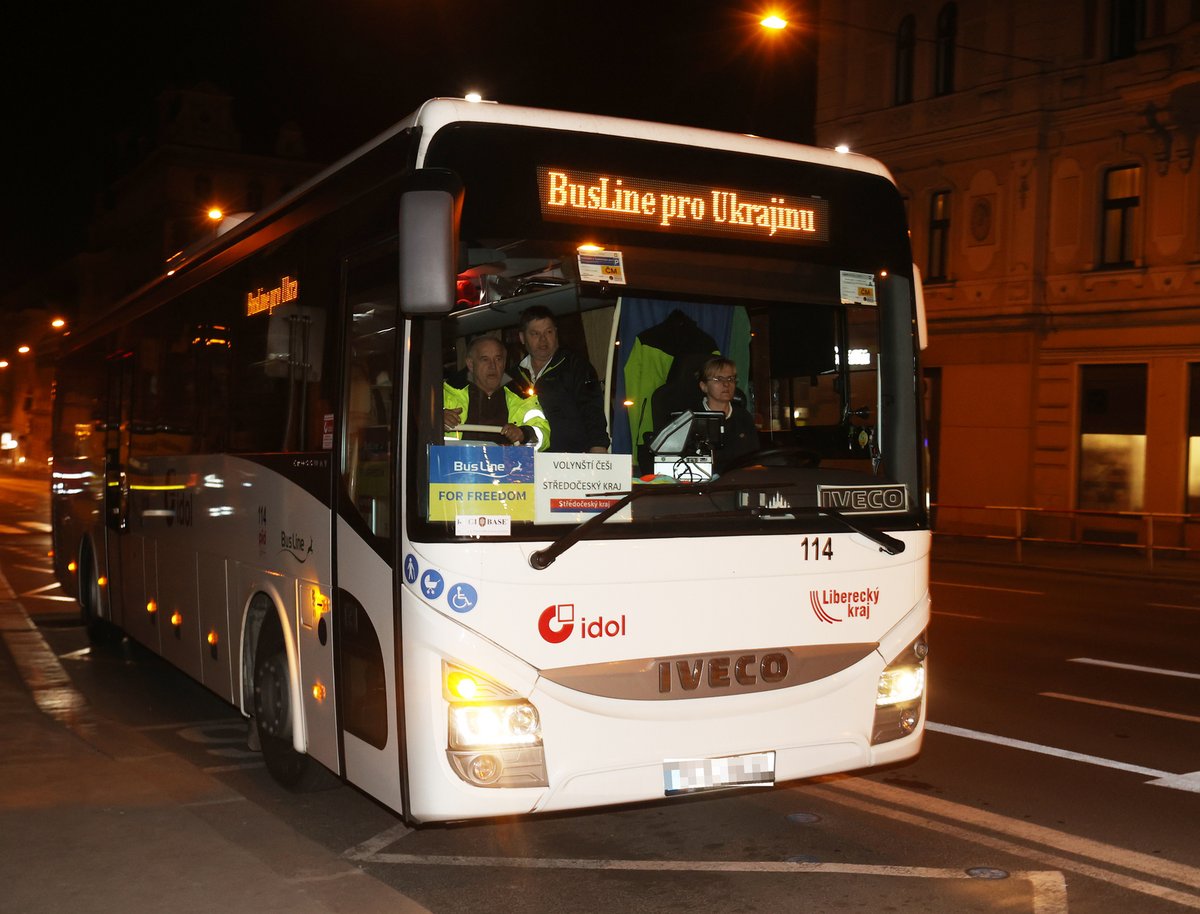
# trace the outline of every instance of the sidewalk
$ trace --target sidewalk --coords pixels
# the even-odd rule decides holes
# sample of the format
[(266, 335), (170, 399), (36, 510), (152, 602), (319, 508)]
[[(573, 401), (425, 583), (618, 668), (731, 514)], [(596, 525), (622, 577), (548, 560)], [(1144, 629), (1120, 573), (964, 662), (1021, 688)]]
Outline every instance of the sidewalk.
[(1176, 553), (1156, 552), (1152, 566), (1144, 549), (1135, 548), (1023, 542), (1018, 553), (1018, 544), (1012, 540), (934, 534), (931, 561), (1001, 565), (1016, 569), (1033, 568), (1088, 575), (1200, 584), (1200, 559), (1183, 557)]
[(90, 712), (0, 573), (0, 911), (4, 914), (106, 914), (110, 912), (187, 914), (287, 912), (294, 914), (423, 912), (427, 910), (325, 848), (305, 838), (225, 785), (177, 756), (162, 765), (163, 751), (141, 734)]

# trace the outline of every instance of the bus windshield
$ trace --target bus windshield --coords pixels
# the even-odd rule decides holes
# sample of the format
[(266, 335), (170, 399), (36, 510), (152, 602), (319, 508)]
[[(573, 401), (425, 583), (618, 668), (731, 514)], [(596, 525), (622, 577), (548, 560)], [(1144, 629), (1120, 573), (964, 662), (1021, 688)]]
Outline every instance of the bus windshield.
[[(535, 133), (486, 146), (498, 152), (482, 163), (474, 152), (484, 141), (453, 134), (439, 150), (466, 184), (457, 310), (445, 318), (415, 324), (421, 368), (414, 372), (413, 403), (440, 384), (444, 402), (425, 412), (411, 455), (420, 538), (491, 536), (545, 539), (563, 535), (546, 527), (582, 524), (640, 486), (673, 486), (681, 497), (634, 497), (589, 536), (686, 535), (702, 520), (709, 534), (846, 530), (838, 514), (855, 514), (865, 527), (898, 529), (922, 523), (913, 366), (911, 263), (906, 248), (889, 249), (877, 224), (896, 220), (898, 196), (888, 183), (867, 175), (857, 188), (800, 163), (755, 162), (723, 155), (682, 173), (673, 163), (631, 159), (630, 141), (579, 139), (584, 155), (559, 135), (553, 159), (571, 166), (547, 169)], [(538, 389), (544, 382), (522, 342), (523, 314), (553, 323), (558, 345), (594, 372), (607, 452), (579, 445), (559, 404)], [(616, 188), (637, 187), (635, 203), (656, 217), (706, 174), (718, 174), (728, 189), (689, 196), (710, 224), (717, 209), (767, 197), (768, 188), (804, 188), (820, 195), (770, 196), (776, 203), (743, 210), (758, 233), (730, 231), (731, 208), (716, 228), (700, 219), (676, 233), (677, 221), (614, 212)], [(467, 393), (482, 386), (504, 390), (505, 403), (482, 422)], [(481, 350), (503, 370), (485, 383), (471, 373), (480, 338), (492, 338)], [(514, 448), (499, 428), (509, 420), (525, 429)], [(565, 216), (548, 210), (573, 192), (579, 205)], [(625, 170), (626, 178), (596, 170), (605, 157)], [(780, 240), (789, 220), (808, 236)], [(462, 428), (446, 424), (444, 409), (454, 409)]]

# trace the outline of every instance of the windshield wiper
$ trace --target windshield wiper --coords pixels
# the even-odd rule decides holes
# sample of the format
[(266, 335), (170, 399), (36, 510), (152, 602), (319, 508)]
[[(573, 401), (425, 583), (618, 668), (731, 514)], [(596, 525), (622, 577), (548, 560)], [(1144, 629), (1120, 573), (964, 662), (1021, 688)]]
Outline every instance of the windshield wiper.
[[(536, 570), (545, 570), (564, 552), (587, 535), (589, 531), (603, 523), (633, 501), (645, 497), (686, 496), (690, 495), (699, 497), (718, 492), (744, 491), (750, 488), (763, 488), (778, 489), (780, 485), (762, 486), (747, 486), (743, 484), (716, 483), (712, 484), (666, 485), (646, 485), (629, 491), (602, 512), (586, 520), (546, 548), (533, 552), (529, 558), (529, 564)], [(789, 483), (782, 487), (793, 485)]]
[(907, 546), (904, 542), (881, 531), (867, 526), (856, 520), (852, 520), (840, 511), (831, 508), (819, 507), (811, 510), (818, 514), (832, 518), (842, 524), (849, 529), (866, 537), (878, 545), (882, 551), (889, 555), (895, 555), (904, 551)]
[[(735, 483), (716, 483), (681, 486), (649, 485), (622, 494), (621, 498), (600, 513), (586, 520), (549, 546), (530, 554), (529, 563), (536, 570), (545, 570), (566, 550), (586, 537), (588, 533), (637, 499), (649, 496), (702, 496), (722, 492), (742, 492), (754, 489), (776, 490), (793, 487), (794, 483), (749, 486)], [(904, 552), (906, 544), (901, 540), (849, 518), (836, 509), (817, 506), (791, 507), (751, 507), (747, 506), (732, 511), (710, 512), (703, 516), (794, 516), (798, 514), (813, 514), (831, 518), (847, 528), (868, 538), (889, 556)]]

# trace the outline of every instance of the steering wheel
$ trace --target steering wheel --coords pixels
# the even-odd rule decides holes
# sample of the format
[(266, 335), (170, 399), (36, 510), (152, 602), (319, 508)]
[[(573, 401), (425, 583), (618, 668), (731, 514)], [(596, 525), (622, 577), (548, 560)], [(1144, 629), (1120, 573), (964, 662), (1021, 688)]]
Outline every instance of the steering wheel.
[(736, 459), (724, 468), (723, 474), (743, 467), (759, 465), (766, 466), (792, 466), (804, 468), (814, 468), (820, 465), (821, 455), (814, 449), (797, 446), (778, 446), (764, 448)]

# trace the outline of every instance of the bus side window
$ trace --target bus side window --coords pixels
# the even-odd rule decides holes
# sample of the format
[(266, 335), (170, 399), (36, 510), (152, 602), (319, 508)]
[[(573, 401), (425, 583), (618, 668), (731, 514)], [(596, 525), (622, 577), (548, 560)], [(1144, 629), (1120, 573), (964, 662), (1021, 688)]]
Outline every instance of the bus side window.
[(391, 537), (391, 461), (393, 457), (394, 421), (392, 390), (396, 340), (396, 290), (394, 276), (389, 279), (384, 273), (387, 257), (351, 268), (347, 286), (348, 336), (347, 374), (343, 414), (344, 442), (342, 457), (342, 477), (346, 494), (372, 533), (382, 538)]

